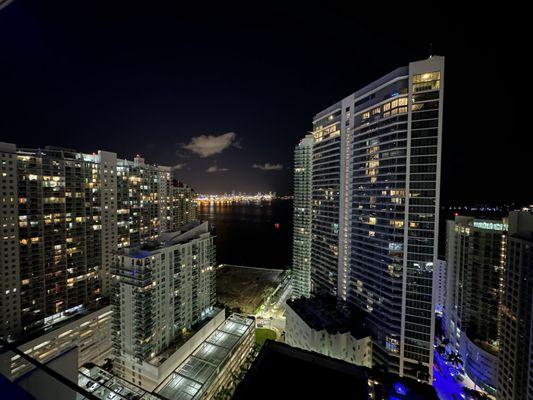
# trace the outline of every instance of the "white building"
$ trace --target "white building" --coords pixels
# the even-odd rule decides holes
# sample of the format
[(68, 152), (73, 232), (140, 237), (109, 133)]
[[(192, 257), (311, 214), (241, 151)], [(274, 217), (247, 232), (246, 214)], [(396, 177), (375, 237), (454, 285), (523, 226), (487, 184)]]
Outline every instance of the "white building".
[(289, 300), (286, 307), (286, 327), (285, 342), (291, 346), (309, 350), (361, 366), (372, 367), (372, 343), (369, 332), (362, 326), (355, 327), (347, 313), (337, 307), (334, 301), (332, 305), (323, 299), (314, 297), (308, 299), (304, 298)]
[(238, 373), (247, 356), (250, 352), (255, 342), (255, 323), (254, 319), (233, 313), (229, 318), (224, 321), (191, 353), (188, 358), (172, 372), (153, 392), (167, 399), (200, 399), (207, 400), (211, 399), (222, 389), (233, 389), (233, 375)]
[(311, 220), (312, 186), (312, 156), (314, 139), (313, 135), (308, 135), (295, 147), (294, 162), (294, 191), (293, 214), (293, 274), (292, 278), (293, 286), (293, 296), (297, 298), (302, 296), (309, 297), (311, 289)]
[(434, 275), (433, 282), (434, 286), (435, 308), (435, 312), (442, 315), (444, 308), (446, 304), (446, 282), (447, 278), (446, 273), (446, 261), (444, 260), (438, 259), (434, 269)]
[(433, 271), (437, 261), (442, 130), (444, 98), (444, 57), (432, 56), (427, 59), (409, 63), (372, 82), (315, 115), (313, 122), (311, 234), (311, 294), (328, 293), (367, 313), (373, 341), (373, 358), (375, 363), (398, 375), (432, 382), (434, 329)]
[(165, 375), (165, 362), (176, 349), (197, 330), (192, 327), (213, 318), (216, 313), (213, 309), (215, 299), (215, 252), (214, 237), (208, 222), (194, 222), (182, 227), (180, 231), (161, 234), (157, 240), (140, 247), (126, 248), (118, 257), (117, 264), (113, 271), (113, 288), (112, 303), (115, 311), (113, 329), (114, 354), (116, 355), (116, 370), (120, 376), (145, 388), (155, 387)]

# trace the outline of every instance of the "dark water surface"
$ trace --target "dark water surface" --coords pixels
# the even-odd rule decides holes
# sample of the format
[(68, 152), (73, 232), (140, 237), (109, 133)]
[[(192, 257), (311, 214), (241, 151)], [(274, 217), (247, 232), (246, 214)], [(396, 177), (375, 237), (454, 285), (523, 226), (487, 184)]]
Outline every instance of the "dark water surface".
[[(288, 200), (277, 200), (270, 202), (243, 204), (209, 204), (199, 205), (198, 214), (200, 220), (207, 220), (215, 224), (217, 237), (217, 263), (221, 263), (257, 267), (286, 269), (290, 264), (291, 257), (292, 215), (292, 202)], [(279, 223), (279, 228), (274, 225)]]
[[(235, 204), (201, 205), (198, 209), (199, 218), (215, 224), (217, 236), (217, 262), (222, 263), (256, 267), (285, 269), (291, 264), (292, 234), (292, 200), (276, 200), (257, 204)], [(444, 256), (446, 236), (445, 238), (446, 219), (454, 219), (453, 212), (445, 208), (440, 211), (439, 247), (439, 255)], [(469, 215), (464, 210), (461, 214)], [(274, 227), (279, 222), (279, 228)]]

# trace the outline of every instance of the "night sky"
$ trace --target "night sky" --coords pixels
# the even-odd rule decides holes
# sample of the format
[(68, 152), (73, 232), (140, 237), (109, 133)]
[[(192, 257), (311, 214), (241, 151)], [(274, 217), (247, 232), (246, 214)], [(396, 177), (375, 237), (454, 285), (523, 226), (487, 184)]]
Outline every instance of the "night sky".
[(426, 58), (432, 42), (433, 53), (446, 56), (443, 186), (443, 202), (462, 200), (533, 200), (533, 189), (530, 177), (533, 138), (530, 129), (519, 128), (520, 113), (514, 91), (530, 79), (528, 66), (519, 66), (518, 59), (525, 63), (525, 27), (503, 9), (479, 11), (462, 7), (442, 11), (404, 1), (409, 13), (389, 9), (389, 15), (383, 15), (387, 2), (375, 3), (376, 8), (365, 10), (352, 1), (350, 5), (308, 2), (297, 5), (269, 2), (219, 3), (196, 2), (197, 7), (171, 6), (148, 0), (137, 6), (129, 1), (15, 1), (0, 11), (0, 141), (14, 142), (23, 147), (39, 148), (49, 144), (90, 152), (100, 149), (117, 152), (119, 157), (130, 159), (139, 152), (147, 162), (174, 166), (174, 174), (201, 192), (273, 190), (281, 194), (291, 193), (293, 147), (310, 128), (313, 115), (380, 76), (410, 61)]

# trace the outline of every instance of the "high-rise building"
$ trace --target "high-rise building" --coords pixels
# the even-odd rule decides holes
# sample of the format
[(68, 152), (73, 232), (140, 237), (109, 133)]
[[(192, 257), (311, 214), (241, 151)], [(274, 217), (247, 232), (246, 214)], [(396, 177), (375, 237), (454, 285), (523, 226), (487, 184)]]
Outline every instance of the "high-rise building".
[(506, 263), (504, 277), (504, 293), (501, 310), (500, 353), (498, 371), (498, 399), (507, 400), (524, 400), (533, 398), (533, 254), (533, 214), (531, 210), (519, 212), (510, 212), (509, 217), (509, 228), (507, 242)]
[(399, 68), (354, 93), (316, 115), (313, 120), (314, 145), (312, 162), (311, 283), (313, 293), (325, 292), (335, 295), (368, 313), (368, 322), (373, 335), (373, 360), (392, 372), (429, 381), (432, 376), (434, 324), (433, 276), (437, 255), (444, 70), (444, 58), (436, 56)]
[(446, 300), (447, 284), (447, 271), (446, 260), (438, 259), (435, 265), (434, 284), (435, 307), (435, 311), (438, 315), (442, 315), (444, 310)]
[(124, 376), (135, 376), (135, 369), (146, 363), (156, 364), (162, 352), (170, 347), (180, 336), (182, 331), (187, 329), (206, 318), (212, 310), (216, 300), (215, 291), (215, 253), (214, 236), (208, 222), (201, 223), (197, 221), (181, 227), (180, 231), (159, 234), (158, 239), (140, 246), (124, 248), (118, 256), (118, 261), (113, 271), (113, 330), (114, 352), (118, 360), (117, 369)]
[(169, 222), (168, 226), (170, 231), (176, 230), (180, 227), (197, 219), (197, 215), (196, 192), (190, 187), (182, 182), (174, 179), (171, 186), (171, 198), (172, 200), (170, 212), (168, 216)]
[(315, 139), (312, 156), (311, 221), (311, 284), (313, 293), (321, 293), (329, 295), (337, 295), (338, 285), (338, 275), (337, 266), (339, 258), (339, 201), (341, 173), (341, 114), (339, 103), (314, 116), (313, 124), (313, 135)]
[(169, 215), (173, 215), (171, 168), (146, 164), (139, 155), (132, 161), (118, 159), (115, 153), (100, 151), (90, 154), (49, 146), (43, 149), (20, 149), (14, 144), (0, 143), (0, 199), (1, 203), (0, 272), (4, 278), (0, 284), (0, 308), (3, 319), (0, 325), (0, 336), (13, 340), (64, 320), (81, 311), (99, 309), (109, 293), (110, 269), (115, 260), (117, 248), (140, 245), (155, 238), (168, 228)]
[(309, 297), (311, 289), (311, 206), (312, 202), (311, 198), (312, 182), (312, 155), (314, 139), (312, 135), (308, 135), (295, 147), (294, 162), (294, 190), (293, 213), (293, 274), (292, 278), (293, 286), (293, 297)]
[(447, 278), (447, 290), (445, 312), (446, 330), (452, 349), (461, 354), (465, 371), (474, 382), (490, 394), (496, 394), (501, 301), (502, 297), (502, 286), (505, 264), (507, 226), (506, 220), (485, 220), (464, 216), (456, 216), (454, 220), (447, 221), (446, 250)]

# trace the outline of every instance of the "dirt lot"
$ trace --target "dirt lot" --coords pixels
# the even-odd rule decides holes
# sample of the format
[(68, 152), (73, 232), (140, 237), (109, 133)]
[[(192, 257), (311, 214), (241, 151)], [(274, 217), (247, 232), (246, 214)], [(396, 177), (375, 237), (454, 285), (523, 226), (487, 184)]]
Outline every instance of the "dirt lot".
[(279, 282), (282, 270), (263, 269), (231, 266), (226, 265), (217, 269), (216, 286), (218, 301), (232, 309), (239, 309), (244, 313), (253, 313), (267, 295), (275, 289)]

